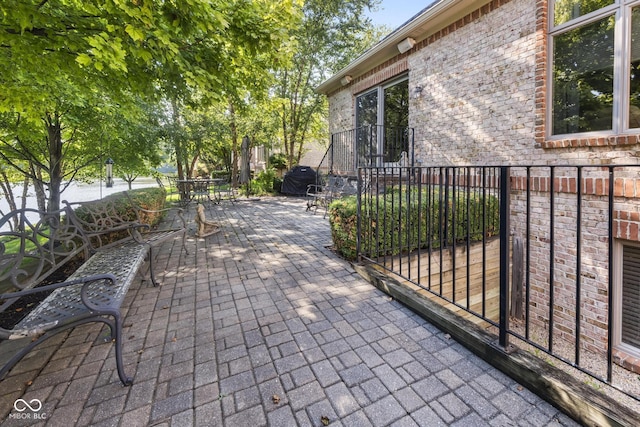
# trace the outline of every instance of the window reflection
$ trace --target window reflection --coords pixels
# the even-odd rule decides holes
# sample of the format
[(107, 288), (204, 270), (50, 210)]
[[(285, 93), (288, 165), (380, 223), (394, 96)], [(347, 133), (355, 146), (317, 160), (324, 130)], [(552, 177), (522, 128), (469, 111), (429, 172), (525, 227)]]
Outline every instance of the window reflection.
[(381, 86), (372, 91), (356, 97), (356, 115), (358, 164), (363, 164), (379, 166), (383, 163), (399, 161), (403, 152), (408, 153), (409, 149), (408, 145), (409, 101), (408, 79), (404, 79), (385, 87)]
[(554, 23), (556, 26), (564, 23), (602, 8), (615, 3), (613, 0), (556, 0), (554, 3)]
[(378, 112), (378, 89), (373, 91), (356, 97), (356, 130), (357, 164), (362, 166), (367, 165), (373, 165), (377, 151), (376, 129)]
[(564, 134), (612, 129), (613, 105), (614, 26), (614, 15), (601, 20), (572, 30), (554, 38), (553, 99), (553, 134)]
[(371, 92), (361, 95), (356, 98), (356, 127), (360, 128), (365, 126), (376, 125), (377, 121), (378, 91), (376, 90)]
[(630, 70), (629, 82), (630, 82), (629, 117), (629, 128), (640, 128), (640, 8), (634, 8), (632, 11), (631, 26), (631, 47)]
[(389, 87), (384, 90), (384, 124), (385, 128), (384, 143), (384, 162), (395, 162), (399, 161), (403, 151), (408, 153), (408, 116), (409, 112), (408, 107), (409, 102), (408, 79)]

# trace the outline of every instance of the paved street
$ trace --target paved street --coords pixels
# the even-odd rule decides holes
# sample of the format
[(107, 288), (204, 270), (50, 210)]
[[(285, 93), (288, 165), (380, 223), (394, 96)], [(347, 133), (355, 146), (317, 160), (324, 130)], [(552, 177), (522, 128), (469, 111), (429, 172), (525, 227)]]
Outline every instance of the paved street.
[[(207, 208), (206, 217), (220, 221), (221, 232), (203, 239), (194, 237), (194, 206), (189, 213), (188, 255), (181, 251), (180, 241), (167, 242), (157, 254), (156, 274), (162, 285), (159, 289), (143, 282), (132, 286), (125, 304), (124, 360), (127, 373), (134, 376), (134, 386), (123, 388), (116, 373), (113, 345), (102, 341), (106, 330), (99, 325), (84, 326), (50, 341), (19, 363), (1, 384), (0, 414), (3, 425), (92, 426), (219, 426), (223, 427), (294, 426), (542, 426), (577, 425), (558, 410), (469, 352), (457, 342), (365, 281), (343, 260), (330, 250), (331, 241), (328, 220), (305, 211), (305, 200), (279, 197), (226, 203)], [(14, 410), (15, 399), (38, 400), (43, 404), (39, 412)]]

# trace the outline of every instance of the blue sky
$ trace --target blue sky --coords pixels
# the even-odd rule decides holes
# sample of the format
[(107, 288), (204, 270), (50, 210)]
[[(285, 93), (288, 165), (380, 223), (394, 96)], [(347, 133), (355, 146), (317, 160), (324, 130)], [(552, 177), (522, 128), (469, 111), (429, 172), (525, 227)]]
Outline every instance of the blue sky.
[(382, 0), (378, 11), (374, 13), (369, 13), (375, 24), (382, 25), (386, 25), (394, 30), (407, 21), (433, 1), (434, 0)]

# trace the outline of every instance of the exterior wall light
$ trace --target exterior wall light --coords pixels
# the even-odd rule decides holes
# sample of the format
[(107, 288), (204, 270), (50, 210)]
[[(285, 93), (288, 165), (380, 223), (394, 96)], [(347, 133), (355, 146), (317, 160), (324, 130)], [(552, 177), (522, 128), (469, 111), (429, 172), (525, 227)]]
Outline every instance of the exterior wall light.
[(413, 98), (416, 99), (420, 98), (422, 94), (424, 88), (421, 86), (415, 86), (412, 91)]
[(347, 75), (343, 77), (342, 78), (340, 81), (341, 85), (345, 86), (351, 82), (352, 81), (352, 77), (351, 75)]
[(399, 43), (398, 43), (397, 47), (400, 53), (404, 53), (408, 51), (414, 47), (416, 42), (413, 38), (408, 37)]

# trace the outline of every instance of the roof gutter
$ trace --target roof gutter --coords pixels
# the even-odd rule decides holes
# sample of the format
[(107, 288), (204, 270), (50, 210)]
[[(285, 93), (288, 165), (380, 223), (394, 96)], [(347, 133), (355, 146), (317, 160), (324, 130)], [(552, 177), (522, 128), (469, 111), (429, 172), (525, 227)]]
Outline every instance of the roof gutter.
[(321, 94), (327, 94), (339, 88), (344, 84), (348, 84), (353, 79), (380, 64), (400, 54), (397, 45), (408, 37), (412, 38), (417, 42), (423, 40), (439, 29), (462, 16), (470, 11), (471, 6), (477, 7), (488, 2), (488, 0), (437, 0), (415, 16), (383, 39), (344, 68), (318, 86), (315, 91)]

